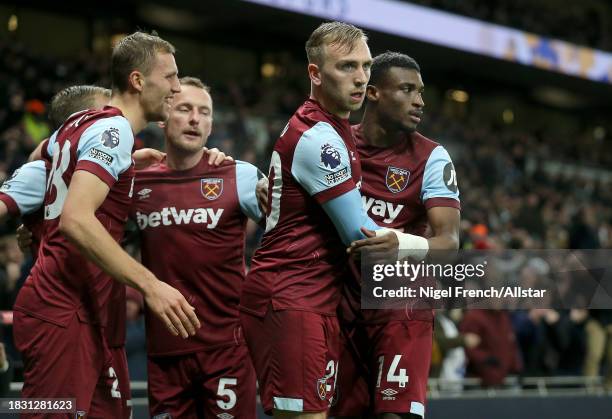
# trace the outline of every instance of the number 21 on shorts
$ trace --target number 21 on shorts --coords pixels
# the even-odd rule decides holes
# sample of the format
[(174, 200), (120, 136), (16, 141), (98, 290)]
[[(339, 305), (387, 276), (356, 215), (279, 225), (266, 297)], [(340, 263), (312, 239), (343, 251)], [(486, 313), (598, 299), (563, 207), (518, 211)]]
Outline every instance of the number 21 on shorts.
[[(401, 367), (398, 371), (398, 366), (400, 362), (402, 355), (398, 354), (394, 356), (392, 361), (388, 367), (386, 378), (387, 383), (392, 383), (397, 382), (400, 388), (404, 388), (409, 381), (409, 377), (406, 373), (406, 369)], [(377, 381), (377, 388), (381, 386), (381, 380), (384, 369), (385, 363), (385, 356), (381, 355), (378, 359), (379, 367)]]

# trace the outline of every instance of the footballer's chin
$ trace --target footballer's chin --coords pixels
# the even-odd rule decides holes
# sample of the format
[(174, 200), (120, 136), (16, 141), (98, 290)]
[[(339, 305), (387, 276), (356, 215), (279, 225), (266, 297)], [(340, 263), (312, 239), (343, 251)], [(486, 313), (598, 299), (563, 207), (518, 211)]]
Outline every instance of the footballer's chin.
[(196, 152), (204, 147), (204, 142), (201, 136), (197, 136), (185, 134), (182, 134), (178, 145), (180, 149), (189, 152)]
[(400, 124), (401, 130), (404, 132), (408, 133), (412, 133), (416, 131), (418, 126), (418, 124), (413, 122), (408, 121), (404, 121), (404, 122)]
[(347, 110), (351, 111), (356, 111), (360, 109), (363, 103), (363, 99), (359, 102), (351, 100), (346, 106)]
[(407, 128), (408, 131), (411, 132), (415, 132), (417, 130), (418, 126), (418, 124), (409, 124)]
[(363, 101), (359, 103), (355, 103), (351, 104), (350, 110), (352, 111), (356, 111), (360, 109), (362, 107)]
[(161, 105), (158, 109), (152, 109), (148, 110), (145, 114), (146, 120), (152, 122), (164, 122), (168, 120), (169, 116), (169, 108), (166, 108), (165, 105)]

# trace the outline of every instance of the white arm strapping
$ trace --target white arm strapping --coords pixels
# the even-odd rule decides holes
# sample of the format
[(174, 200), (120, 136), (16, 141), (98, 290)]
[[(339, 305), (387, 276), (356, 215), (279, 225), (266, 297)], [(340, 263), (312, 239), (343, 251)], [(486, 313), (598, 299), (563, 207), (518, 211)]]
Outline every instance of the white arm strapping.
[(383, 228), (375, 231), (377, 237), (383, 236), (392, 232), (396, 235), (399, 243), (398, 250), (402, 256), (407, 256), (414, 259), (418, 262), (422, 260), (427, 256), (429, 249), (428, 240), (423, 237), (401, 232), (393, 229)]

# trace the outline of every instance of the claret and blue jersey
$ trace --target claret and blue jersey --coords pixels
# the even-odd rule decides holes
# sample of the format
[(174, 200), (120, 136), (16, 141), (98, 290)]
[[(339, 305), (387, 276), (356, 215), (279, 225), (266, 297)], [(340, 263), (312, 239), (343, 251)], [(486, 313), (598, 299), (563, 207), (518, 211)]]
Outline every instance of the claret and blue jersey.
[(267, 215), (266, 230), (260, 247), (253, 257), (251, 270), (245, 283), (241, 305), (244, 311), (263, 316), (270, 303), (274, 309), (298, 309), (333, 315), (338, 304), (340, 280), (346, 269), (346, 244), (355, 239), (363, 237), (359, 227), (378, 228), (365, 214), (357, 186), (362, 181), (359, 159), (348, 120), (341, 119), (327, 112), (315, 101), (309, 98), (292, 117), (275, 145), (271, 160), (269, 176), (269, 211)]
[(434, 207), (451, 207), (460, 209), (459, 193), (456, 174), (451, 158), (444, 147), (416, 132), (393, 147), (385, 148), (372, 146), (364, 139), (360, 125), (355, 125), (353, 131), (361, 162), (363, 177), (361, 188), (363, 203), (369, 214), (376, 223), (383, 227), (402, 229), (407, 233), (424, 236), (427, 226), (427, 210)]
[(205, 349), (235, 345), (239, 332), (238, 305), (240, 292), (245, 275), (245, 251), (246, 224), (248, 217), (258, 223), (263, 216), (256, 200), (256, 183), (262, 175), (255, 166), (242, 161), (226, 162), (214, 168), (204, 158), (192, 169), (177, 171), (168, 167), (165, 162), (137, 171), (131, 213), (140, 230), (142, 263), (157, 276), (180, 291), (204, 321), (195, 336), (187, 340), (169, 335), (163, 322), (147, 311), (147, 348), (149, 356), (190, 354)]

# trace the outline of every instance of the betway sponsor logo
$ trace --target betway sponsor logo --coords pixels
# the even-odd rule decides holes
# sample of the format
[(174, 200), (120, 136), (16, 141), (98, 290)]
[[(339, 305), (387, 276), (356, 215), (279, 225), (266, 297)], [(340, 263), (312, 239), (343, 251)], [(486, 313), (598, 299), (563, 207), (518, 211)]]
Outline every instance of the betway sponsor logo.
[(144, 214), (138, 211), (136, 213), (137, 222), (141, 231), (148, 227), (156, 228), (154, 227), (187, 224), (193, 223), (196, 224), (207, 224), (207, 229), (214, 229), (217, 225), (220, 219), (224, 209), (219, 209), (215, 210), (210, 208), (182, 209), (178, 210), (174, 207), (164, 208), (160, 212), (154, 211), (148, 214)]
[(376, 200), (370, 197), (362, 196), (363, 204), (367, 212), (371, 212), (371, 214), (378, 216), (383, 217), (383, 222), (389, 224), (393, 222), (399, 214), (404, 207), (405, 206), (400, 204), (396, 205), (382, 200)]

